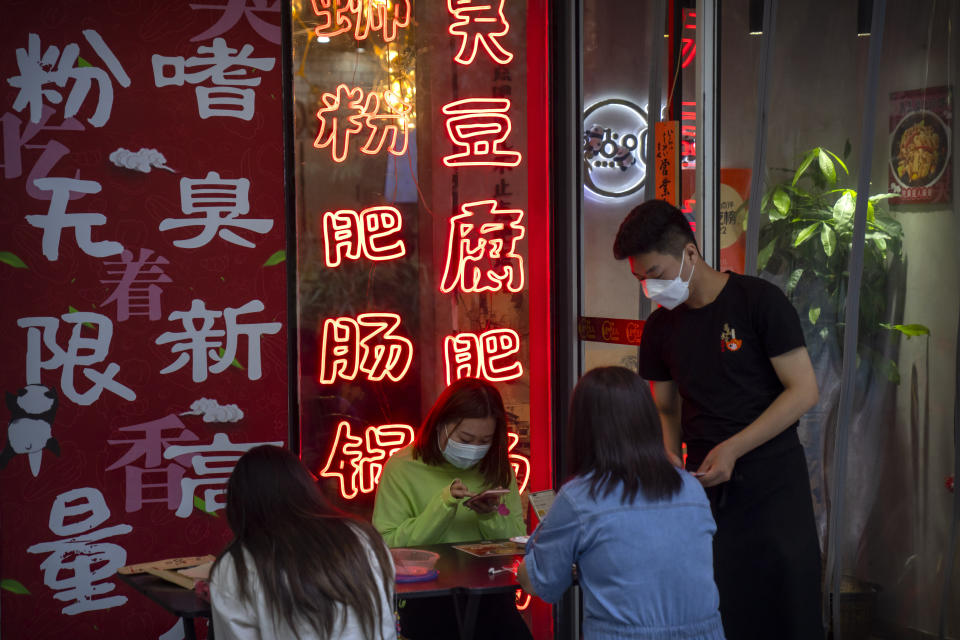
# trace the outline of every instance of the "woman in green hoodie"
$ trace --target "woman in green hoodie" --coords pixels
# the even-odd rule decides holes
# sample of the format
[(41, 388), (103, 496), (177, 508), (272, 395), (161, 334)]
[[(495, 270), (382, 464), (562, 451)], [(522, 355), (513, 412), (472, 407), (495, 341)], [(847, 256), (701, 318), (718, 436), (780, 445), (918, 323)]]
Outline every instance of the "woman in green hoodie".
[[(398, 547), (504, 539), (526, 533), (516, 478), (509, 464), (506, 416), (501, 396), (492, 384), (478, 379), (464, 378), (453, 383), (443, 391), (420, 428), (413, 444), (392, 456), (384, 467), (377, 492), (372, 522), (390, 547)], [(409, 600), (400, 611), (402, 634), (412, 640), (443, 637), (445, 626), (456, 637), (456, 619), (452, 597)], [(531, 638), (509, 596), (485, 596), (481, 602), (475, 638)], [(468, 503), (467, 499), (485, 490), (499, 488), (509, 490), (503, 496)]]

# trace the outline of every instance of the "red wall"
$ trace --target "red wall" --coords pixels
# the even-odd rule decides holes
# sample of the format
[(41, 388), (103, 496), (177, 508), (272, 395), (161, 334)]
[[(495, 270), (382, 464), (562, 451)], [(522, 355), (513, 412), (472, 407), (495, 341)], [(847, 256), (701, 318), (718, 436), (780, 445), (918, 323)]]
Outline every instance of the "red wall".
[[(152, 0), (53, 4), (7, 0), (0, 29), (2, 176), (0, 189), (0, 284), (4, 303), (0, 315), (0, 390), (7, 396), (0, 506), (0, 631), (4, 637), (181, 637), (174, 618), (115, 578), (118, 566), (162, 558), (218, 552), (230, 536), (219, 501), (235, 458), (254, 443), (287, 441), (286, 309), (281, 108), (280, 3), (254, 1), (193, 3)], [(110, 158), (119, 149), (154, 149), (165, 157), (165, 167), (142, 165), (144, 171), (118, 166)], [(201, 397), (227, 408), (200, 415), (183, 415)], [(211, 62), (217, 42), (233, 50)], [(54, 412), (44, 386), (59, 399)]]

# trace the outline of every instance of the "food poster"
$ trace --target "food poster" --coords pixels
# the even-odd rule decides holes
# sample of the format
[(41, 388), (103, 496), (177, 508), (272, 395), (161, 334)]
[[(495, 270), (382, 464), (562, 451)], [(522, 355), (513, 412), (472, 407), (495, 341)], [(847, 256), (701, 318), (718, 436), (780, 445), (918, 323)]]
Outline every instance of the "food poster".
[(280, 3), (247, 0), (45, 3), (7, 0), (0, 32), (2, 171), (0, 270), (4, 303), (0, 323), (4, 416), (0, 438), (0, 635), (6, 638), (183, 638), (180, 620), (118, 580), (116, 570), (129, 564), (219, 552), (230, 537), (224, 509), (226, 479), (241, 454), (260, 443), (287, 444), (286, 280), (281, 88)]
[(890, 110), (889, 173), (889, 192), (897, 195), (893, 204), (936, 203), (946, 204), (952, 201), (952, 169), (951, 142), (952, 112), (949, 88), (945, 86), (892, 93)]

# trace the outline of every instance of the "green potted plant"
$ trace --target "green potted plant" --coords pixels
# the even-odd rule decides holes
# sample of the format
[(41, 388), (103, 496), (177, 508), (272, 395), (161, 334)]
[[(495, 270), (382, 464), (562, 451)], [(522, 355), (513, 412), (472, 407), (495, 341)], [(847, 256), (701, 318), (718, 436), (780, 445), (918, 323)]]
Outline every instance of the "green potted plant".
[[(771, 185), (761, 202), (761, 210), (770, 221), (760, 229), (758, 270), (783, 280), (786, 293), (798, 308), (808, 344), (827, 348), (833, 356), (831, 360), (838, 366), (843, 336), (849, 260), (857, 192), (840, 184), (849, 171), (843, 159), (829, 149), (817, 147), (807, 152), (796, 169), (785, 169), (786, 179)], [(929, 330), (922, 325), (889, 323), (890, 275), (903, 265), (902, 227), (886, 209), (885, 201), (895, 194), (882, 193), (869, 196), (862, 285), (860, 289), (859, 364), (871, 363), (881, 368), (891, 380), (898, 381), (896, 362), (883, 355), (881, 338), (891, 329), (909, 337), (928, 334)], [(848, 141), (844, 153), (846, 159), (851, 149)]]

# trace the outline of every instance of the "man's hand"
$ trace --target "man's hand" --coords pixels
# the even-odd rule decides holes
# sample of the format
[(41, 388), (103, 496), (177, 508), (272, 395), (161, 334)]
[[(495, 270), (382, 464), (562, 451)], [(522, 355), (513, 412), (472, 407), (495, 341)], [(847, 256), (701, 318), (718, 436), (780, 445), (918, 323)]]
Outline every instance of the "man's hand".
[(715, 446), (707, 455), (695, 474), (704, 487), (711, 487), (728, 481), (731, 477), (736, 462), (739, 457), (733, 445), (728, 441), (724, 441)]

